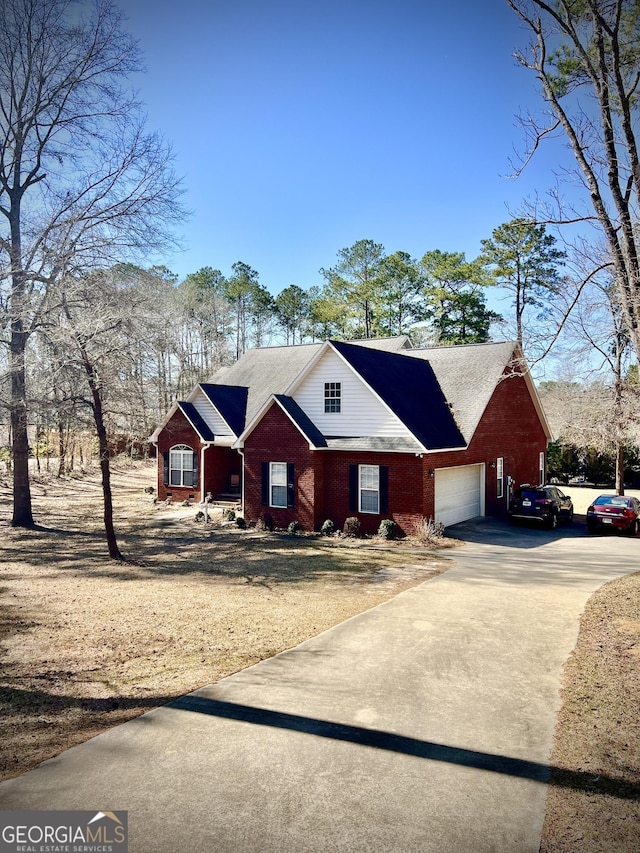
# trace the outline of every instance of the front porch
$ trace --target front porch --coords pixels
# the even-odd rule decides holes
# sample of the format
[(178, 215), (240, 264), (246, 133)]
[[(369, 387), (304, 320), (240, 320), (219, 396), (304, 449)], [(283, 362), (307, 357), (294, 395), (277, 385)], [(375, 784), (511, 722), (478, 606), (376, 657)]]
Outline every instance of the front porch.
[(241, 508), (242, 500), (242, 457), (237, 451), (227, 447), (211, 446), (204, 451), (202, 484), (203, 488), (203, 499), (213, 506), (231, 509), (237, 511)]

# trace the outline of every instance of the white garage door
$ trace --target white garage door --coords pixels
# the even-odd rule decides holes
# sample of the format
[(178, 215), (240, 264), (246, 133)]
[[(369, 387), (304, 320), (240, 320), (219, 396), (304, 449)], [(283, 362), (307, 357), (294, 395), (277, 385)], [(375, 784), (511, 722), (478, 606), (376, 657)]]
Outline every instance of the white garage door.
[(441, 522), (445, 527), (484, 514), (484, 497), (483, 493), (484, 465), (470, 465), (464, 466), (435, 470), (435, 520)]

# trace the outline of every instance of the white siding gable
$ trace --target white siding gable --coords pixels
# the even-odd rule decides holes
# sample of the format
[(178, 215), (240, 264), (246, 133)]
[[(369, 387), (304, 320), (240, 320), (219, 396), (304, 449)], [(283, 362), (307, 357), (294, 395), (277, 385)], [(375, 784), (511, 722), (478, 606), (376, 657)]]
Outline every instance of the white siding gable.
[(209, 399), (199, 387), (191, 401), (194, 406), (205, 422), (216, 436), (233, 436), (232, 432), (221, 416), (218, 411)]
[[(411, 433), (401, 422), (377, 397), (365, 383), (343, 360), (334, 350), (328, 349), (293, 393), (292, 397), (325, 436), (356, 437), (412, 437)], [(333, 382), (341, 382), (341, 413), (324, 413), (324, 384)]]

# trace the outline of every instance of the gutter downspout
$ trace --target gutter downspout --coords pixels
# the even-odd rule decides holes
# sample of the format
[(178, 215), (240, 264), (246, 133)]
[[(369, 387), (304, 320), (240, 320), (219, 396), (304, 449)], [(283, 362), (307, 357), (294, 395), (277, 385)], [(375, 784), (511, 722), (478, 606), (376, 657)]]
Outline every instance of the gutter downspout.
[(204, 504), (206, 500), (205, 487), (205, 472), (204, 457), (205, 451), (211, 447), (214, 442), (205, 442), (202, 446), (200, 453), (200, 485), (201, 499), (200, 503)]
[(159, 494), (158, 484), (160, 479), (159, 474), (159, 455), (158, 440), (152, 441), (148, 439), (148, 443), (155, 447), (156, 455), (156, 480), (155, 489), (156, 487), (155, 497), (158, 498)]
[(243, 519), (245, 515), (245, 458), (243, 449), (238, 446), (237, 450), (242, 459), (241, 484), (241, 512)]

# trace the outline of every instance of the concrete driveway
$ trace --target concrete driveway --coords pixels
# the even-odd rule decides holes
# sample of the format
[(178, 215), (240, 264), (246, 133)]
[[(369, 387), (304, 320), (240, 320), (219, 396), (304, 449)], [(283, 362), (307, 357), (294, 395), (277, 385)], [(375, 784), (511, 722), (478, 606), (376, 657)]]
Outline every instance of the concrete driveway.
[(0, 808), (129, 810), (130, 850), (134, 853), (173, 853), (184, 850), (212, 853), (326, 853), (333, 850), (347, 853), (538, 853), (562, 667), (576, 642), (579, 616), (589, 596), (603, 583), (637, 569), (640, 541), (618, 536), (588, 536), (580, 523), (552, 532), (482, 520), (450, 529), (468, 544), (454, 551), (452, 570), (284, 653), (99, 736), (19, 778), (0, 784)]

